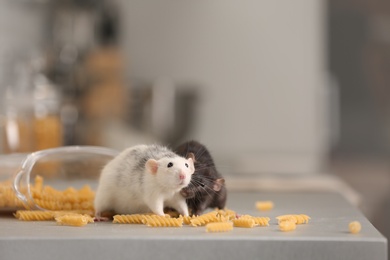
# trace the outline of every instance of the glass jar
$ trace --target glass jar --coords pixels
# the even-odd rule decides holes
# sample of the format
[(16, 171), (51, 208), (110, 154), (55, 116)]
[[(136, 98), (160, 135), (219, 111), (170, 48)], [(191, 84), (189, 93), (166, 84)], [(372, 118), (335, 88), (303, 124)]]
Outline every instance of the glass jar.
[(15, 67), (12, 79), (4, 88), (4, 94), (1, 98), (0, 118), (1, 134), (2, 153), (26, 153), (49, 148), (58, 147), (63, 145), (63, 133), (62, 124), (60, 116), (61, 96), (58, 88), (49, 81), (46, 76), (35, 69), (28, 63), (21, 62)]
[(55, 196), (49, 199), (44, 197), (44, 192), (47, 191), (60, 194), (67, 195), (66, 191), (77, 191), (84, 188), (90, 190), (91, 194), (96, 189), (101, 170), (107, 162), (116, 156), (119, 152), (109, 148), (93, 146), (67, 146), (55, 148), (47, 149), (27, 154), (9, 155), (4, 155), (0, 156), (0, 169), (6, 169), (7, 171), (0, 172), (0, 209), (13, 210), (21, 208), (51, 210), (60, 210), (73, 209), (69, 205), (64, 208), (53, 208), (46, 206), (48, 202), (58, 204), (55, 200)]

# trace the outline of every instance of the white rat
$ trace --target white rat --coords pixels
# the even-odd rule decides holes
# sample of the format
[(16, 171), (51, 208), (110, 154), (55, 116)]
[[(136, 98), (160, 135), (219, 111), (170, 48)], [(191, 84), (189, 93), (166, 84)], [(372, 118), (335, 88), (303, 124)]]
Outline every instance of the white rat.
[(131, 214), (152, 212), (159, 215), (164, 215), (163, 207), (170, 207), (175, 209), (184, 216), (188, 216), (188, 208), (185, 198), (180, 194), (180, 190), (188, 185), (194, 172), (194, 157), (192, 153), (187, 159), (176, 154), (166, 147), (158, 145), (138, 145), (129, 148), (123, 151), (106, 165), (102, 170), (95, 198), (95, 218), (102, 221), (101, 212), (112, 210), (117, 214)]

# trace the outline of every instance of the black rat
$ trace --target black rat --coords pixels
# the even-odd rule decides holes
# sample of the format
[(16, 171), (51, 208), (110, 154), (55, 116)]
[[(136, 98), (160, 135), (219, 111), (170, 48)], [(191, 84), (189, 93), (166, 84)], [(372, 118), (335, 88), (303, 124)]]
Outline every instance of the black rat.
[(187, 159), (176, 154), (165, 146), (153, 145), (138, 145), (129, 148), (123, 151), (106, 165), (102, 170), (95, 199), (95, 219), (100, 220), (106, 219), (101, 217), (101, 212), (113, 210), (118, 214), (128, 214), (152, 212), (159, 215), (164, 215), (163, 207), (169, 207), (173, 208), (183, 215), (188, 216), (188, 209), (185, 198), (180, 194), (181, 189), (189, 184), (192, 174), (194, 173), (193, 154), (188, 154), (189, 158)]
[(194, 154), (195, 159), (194, 163), (195, 171), (188, 186), (182, 189), (180, 193), (185, 197), (189, 210), (192, 215), (201, 215), (206, 208), (217, 208), (222, 209), (225, 207), (227, 196), (227, 191), (225, 185), (225, 181), (221, 174), (217, 170), (212, 157), (210, 153), (204, 145), (196, 141), (192, 140), (179, 145), (174, 151), (179, 155), (186, 157), (190, 154)]

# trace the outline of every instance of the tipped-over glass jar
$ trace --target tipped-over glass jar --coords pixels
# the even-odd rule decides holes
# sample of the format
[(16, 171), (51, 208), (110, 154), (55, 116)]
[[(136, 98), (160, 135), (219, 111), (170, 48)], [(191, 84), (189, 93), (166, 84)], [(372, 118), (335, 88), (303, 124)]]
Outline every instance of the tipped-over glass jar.
[(110, 148), (91, 146), (66, 146), (38, 151), (29, 154), (9, 155), (0, 156), (0, 166), (8, 164), (8, 166), (2, 168), (9, 170), (4, 172), (0, 172), (0, 209), (14, 210), (20, 208), (48, 210), (93, 210), (93, 203), (94, 191), (97, 185), (101, 170), (107, 162), (116, 156), (119, 152)]

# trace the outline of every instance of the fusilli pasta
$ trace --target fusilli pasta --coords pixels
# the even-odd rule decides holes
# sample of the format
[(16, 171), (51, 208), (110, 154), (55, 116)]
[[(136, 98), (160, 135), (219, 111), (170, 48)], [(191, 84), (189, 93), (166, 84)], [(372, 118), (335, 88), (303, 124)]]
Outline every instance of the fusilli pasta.
[(356, 221), (352, 221), (354, 222), (350, 222), (349, 225), (349, 229), (350, 233), (355, 234), (359, 233), (361, 230), (361, 226), (360, 222)]
[(271, 201), (257, 201), (256, 204), (256, 208), (261, 211), (267, 211), (273, 209), (274, 205), (275, 204)]
[(198, 216), (181, 216), (181, 215), (179, 216), (183, 218), (183, 223), (187, 225), (190, 225), (191, 224), (191, 220), (197, 217)]
[(279, 221), (278, 222), (289, 220), (292, 221), (296, 224), (307, 224), (309, 221), (310, 217), (308, 215), (302, 214), (297, 214), (293, 215), (282, 215), (275, 218)]
[(216, 211), (211, 211), (213, 212), (206, 213), (197, 217), (194, 218), (190, 220), (192, 226), (200, 226), (205, 225), (212, 222), (220, 222), (220, 218), (217, 216), (218, 212)]
[(238, 218), (240, 219), (236, 219), (232, 220), (233, 223), (235, 227), (241, 227), (252, 228), (256, 225), (254, 220), (250, 218)]
[(60, 216), (55, 218), (56, 222), (61, 225), (80, 226), (84, 226), (89, 223), (93, 222), (93, 219), (89, 216), (78, 214), (68, 214), (70, 215), (66, 215)]
[(285, 220), (280, 222), (279, 223), (279, 228), (280, 230), (285, 232), (290, 231), (292, 231), (296, 229), (296, 225), (294, 221), (289, 220)]
[(217, 210), (218, 215), (225, 217), (229, 220), (235, 219), (237, 215), (238, 214), (234, 211), (229, 209), (225, 209), (221, 210)]
[(215, 223), (210, 223), (206, 225), (206, 232), (224, 232), (231, 231), (233, 228), (233, 223), (231, 222), (213, 222)]
[(127, 215), (114, 215), (113, 219), (113, 223), (126, 224), (143, 224), (143, 218), (144, 220), (147, 215), (145, 214), (129, 214)]
[(245, 219), (245, 218), (249, 219), (253, 219), (256, 225), (263, 226), (269, 226), (269, 224), (270, 218), (268, 217), (257, 217), (249, 215), (244, 215), (239, 218), (241, 219)]
[(173, 218), (155, 215), (150, 215), (146, 217), (141, 221), (146, 225), (152, 227), (181, 227), (183, 224), (183, 218)]
[(17, 219), (27, 221), (42, 221), (53, 220), (54, 218), (54, 213), (51, 211), (30, 210), (18, 210), (14, 215)]

